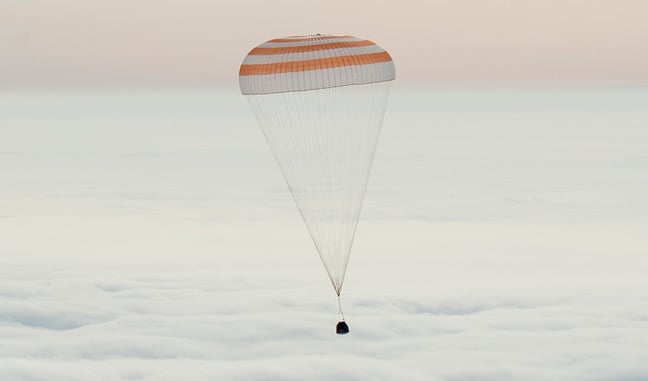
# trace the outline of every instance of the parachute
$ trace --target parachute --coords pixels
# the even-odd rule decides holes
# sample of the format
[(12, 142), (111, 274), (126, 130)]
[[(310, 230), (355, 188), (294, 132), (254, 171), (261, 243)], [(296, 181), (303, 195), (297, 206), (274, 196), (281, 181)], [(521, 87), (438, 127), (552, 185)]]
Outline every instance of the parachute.
[(272, 39), (252, 49), (241, 63), (239, 74), (240, 90), (247, 98), (297, 205), (338, 298), (340, 321), (336, 330), (340, 335), (348, 332), (341, 306), (340, 296), (386, 105), (391, 82), (395, 77), (395, 66), (389, 53), (371, 41), (351, 36), (318, 35)]

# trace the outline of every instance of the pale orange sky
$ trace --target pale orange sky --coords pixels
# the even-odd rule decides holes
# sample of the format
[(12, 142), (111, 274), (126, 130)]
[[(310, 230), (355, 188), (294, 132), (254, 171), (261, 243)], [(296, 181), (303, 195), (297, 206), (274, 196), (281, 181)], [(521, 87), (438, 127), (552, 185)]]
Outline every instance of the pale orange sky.
[(648, 85), (648, 0), (394, 0), (352, 1), (336, 0), (318, 1), (278, 0), (274, 1), (186, 0), (0, 0), (0, 89), (25, 87), (162, 86), (236, 86), (238, 66), (249, 49), (267, 39), (289, 35), (317, 33), (350, 34), (374, 40), (391, 53), (397, 66), (397, 77), (400, 82), (437, 85), (530, 84), (550, 84)]

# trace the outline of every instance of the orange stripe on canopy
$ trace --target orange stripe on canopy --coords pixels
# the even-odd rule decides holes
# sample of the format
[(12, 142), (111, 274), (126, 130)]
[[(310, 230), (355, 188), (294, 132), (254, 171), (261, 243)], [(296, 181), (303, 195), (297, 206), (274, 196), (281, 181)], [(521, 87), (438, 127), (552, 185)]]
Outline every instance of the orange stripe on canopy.
[(327, 50), (341, 48), (347, 48), (367, 46), (376, 45), (373, 41), (366, 40), (361, 41), (335, 42), (318, 44), (318, 45), (291, 46), (281, 47), (257, 47), (251, 50), (247, 55), (269, 55), (291, 53), (298, 53), (314, 51)]
[(343, 56), (340, 56), (328, 58), (298, 61), (293, 61), (268, 64), (257, 64), (241, 65), (239, 75), (243, 76), (256, 75), (264, 75), (282, 73), (297, 72), (324, 69), (345, 66), (364, 65), (392, 61), (391, 56), (386, 52)]

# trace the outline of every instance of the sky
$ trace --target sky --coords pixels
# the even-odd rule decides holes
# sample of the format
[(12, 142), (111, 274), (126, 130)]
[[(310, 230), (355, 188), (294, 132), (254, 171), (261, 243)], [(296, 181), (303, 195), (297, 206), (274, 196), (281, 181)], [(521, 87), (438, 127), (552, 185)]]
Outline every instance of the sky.
[(236, 87), (238, 66), (249, 49), (266, 40), (277, 37), (315, 33), (350, 34), (374, 40), (390, 52), (396, 61), (399, 83), (413, 86), (516, 85), (633, 85), (648, 84), (648, 27), (644, 15), (648, 13), (648, 3), (642, 0), (499, 0), (307, 1), (285, 0), (276, 1), (134, 0), (97, 1), (63, 0), (54, 2), (42, 0), (0, 0), (0, 88), (131, 87)]

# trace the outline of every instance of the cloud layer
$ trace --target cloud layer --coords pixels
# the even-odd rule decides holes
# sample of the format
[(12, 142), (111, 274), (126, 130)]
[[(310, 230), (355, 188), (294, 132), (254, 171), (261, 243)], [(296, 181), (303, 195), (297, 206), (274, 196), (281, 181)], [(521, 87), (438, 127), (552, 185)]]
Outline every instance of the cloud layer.
[[(259, 131), (240, 98), (226, 94), (158, 94), (68, 95), (55, 98), (45, 95), (4, 96), (0, 116), (8, 126), (0, 131), (0, 377), (3, 381), (150, 380), (361, 380), (502, 381), (511, 380), (634, 381), (648, 379), (648, 292), (645, 232), (648, 206), (646, 113), (631, 106), (639, 93), (624, 93), (624, 106), (602, 111), (591, 106), (602, 100), (594, 95), (587, 99), (565, 93), (445, 93), (396, 93), (385, 126), (342, 298), (351, 333), (344, 337), (334, 335), (338, 303), (303, 225)], [(551, 110), (538, 110), (537, 99), (573, 99), (570, 107), (540, 102)], [(505, 112), (509, 100), (518, 114)], [(600, 94), (614, 101), (620, 93)], [(467, 101), (476, 112), (464, 113)]]
[[(501, 284), (459, 279), (452, 285), (417, 277), (400, 279), (391, 287), (375, 287), (369, 282), (356, 282), (344, 301), (352, 333), (343, 338), (334, 335), (335, 311), (334, 295), (298, 267), (264, 271), (197, 257), (200, 266), (167, 259), (152, 264), (98, 265), (67, 262), (27, 261), (21, 274), (3, 269), (3, 280), (0, 334), (2, 338), (0, 372), (5, 380), (73, 380), (96, 379), (119, 380), (225, 379), (242, 380), (296, 380), (300, 379), (385, 380), (409, 379), (420, 380), (544, 380), (568, 378), (578, 380), (640, 379), (648, 374), (643, 355), (647, 340), (648, 308), (645, 284), (605, 285), (595, 283), (572, 285), (514, 281)], [(219, 267), (229, 275), (219, 277)], [(430, 266), (422, 258), (419, 265)]]

